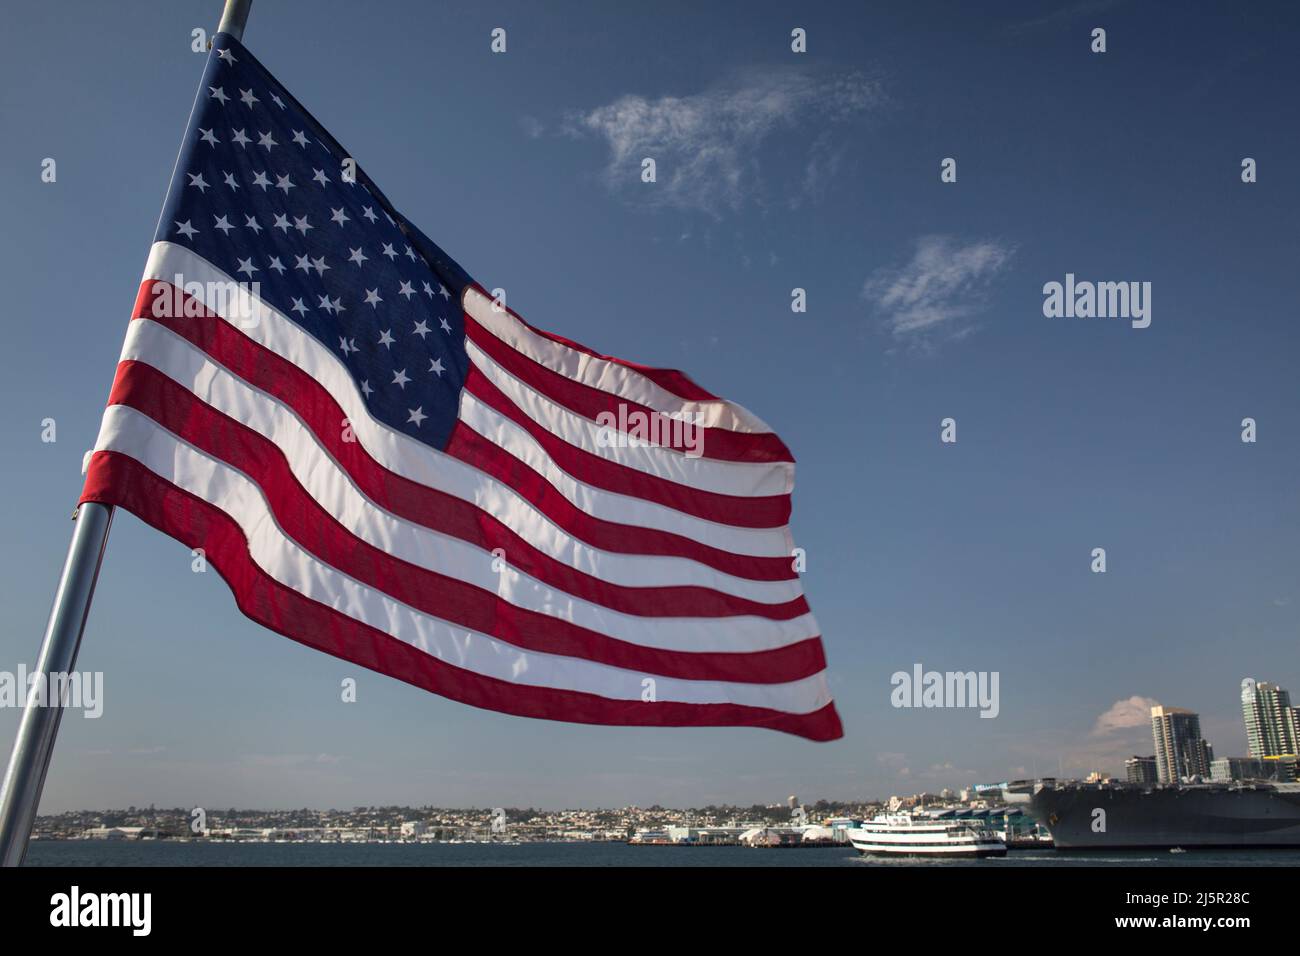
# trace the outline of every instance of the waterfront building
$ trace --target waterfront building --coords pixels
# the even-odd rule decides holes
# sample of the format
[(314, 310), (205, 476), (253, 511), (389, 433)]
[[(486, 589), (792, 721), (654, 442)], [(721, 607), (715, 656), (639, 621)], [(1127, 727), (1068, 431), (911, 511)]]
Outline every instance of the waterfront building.
[(1128, 783), (1146, 786), (1152, 786), (1158, 782), (1157, 762), (1155, 755), (1147, 756), (1134, 755), (1125, 760), (1126, 779)]
[(1294, 756), (1297, 752), (1297, 710), (1291, 705), (1290, 692), (1274, 683), (1246, 678), (1242, 683), (1242, 708), (1247, 734), (1250, 757), (1258, 759), (1273, 757)]
[(1151, 709), (1152, 728), (1159, 783), (1175, 784), (1188, 777), (1197, 776), (1208, 778), (1210, 770), (1211, 751), (1206, 741), (1202, 738), (1198, 714), (1190, 710), (1157, 705)]
[(1250, 757), (1243, 758), (1235, 757), (1214, 759), (1211, 764), (1211, 772), (1210, 779), (1215, 782), (1225, 782), (1262, 779), (1267, 776), (1260, 760)]
[(1297, 781), (1297, 757), (1292, 754), (1265, 757), (1260, 761), (1264, 768), (1264, 776), (1268, 779), (1281, 783), (1292, 783)]

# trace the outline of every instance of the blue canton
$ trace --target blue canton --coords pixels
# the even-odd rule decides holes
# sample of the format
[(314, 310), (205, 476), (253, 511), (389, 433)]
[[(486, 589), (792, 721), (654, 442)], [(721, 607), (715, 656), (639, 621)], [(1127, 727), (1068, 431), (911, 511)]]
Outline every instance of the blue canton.
[(387, 425), (440, 449), (445, 446), (456, 420), (459, 396), (469, 366), (459, 297), (469, 278), (446, 254), (396, 211), (345, 150), (233, 37), (220, 33), (215, 39), (155, 239), (186, 246), (239, 282), (259, 282), (261, 299), (311, 334), (344, 363), (373, 416)]

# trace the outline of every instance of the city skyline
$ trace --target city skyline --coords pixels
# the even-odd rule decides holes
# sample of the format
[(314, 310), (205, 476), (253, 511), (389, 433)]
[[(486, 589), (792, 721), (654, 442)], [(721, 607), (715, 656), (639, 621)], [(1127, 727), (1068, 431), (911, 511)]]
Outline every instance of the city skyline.
[[(1150, 707), (1189, 706), (1220, 757), (1247, 755), (1237, 673), (1295, 687), (1299, 503), (1300, 425), (1294, 414), (1293, 216), (1300, 189), (1285, 167), (1300, 132), (1285, 122), (1300, 70), (1277, 19), (1297, 17), (1289, 8), (1246, 16), (1205, 3), (1171, 13), (1143, 4), (972, 7), (721, 4), (661, 12), (587, 5), (393, 3), (385, 17), (362, 16), (342, 1), (258, 7), (244, 41), (357, 157), (402, 212), (533, 324), (629, 360), (678, 368), (769, 422), (798, 459), (792, 526), (846, 738), (822, 745), (753, 730), (608, 728), (524, 720), (462, 706), (293, 644), (244, 620), (216, 573), (195, 573), (190, 552), (125, 513), (116, 518), (77, 669), (103, 675), (102, 717), (64, 716), (41, 811), (130, 804), (281, 806), (402, 804), (575, 806), (730, 802), (753, 792), (864, 796), (1024, 777), (1124, 772), (1124, 759), (1151, 746)], [(12, 54), (0, 62), (0, 117), (16, 146), (0, 156), (0, 196), (17, 227), (0, 236), (0, 273), (12, 295), (0, 438), (8, 452), (0, 515), (9, 545), (0, 559), (1, 672), (32, 664), (123, 335), (204, 59), (191, 49), (193, 29), (215, 27), (210, 3), (185, 0), (128, 26), (105, 4), (23, 8), (7, 21)], [(915, 670), (997, 676), (998, 708), (897, 706), (890, 676)], [(1046, 289), (1109, 283), (1140, 293), (1142, 316), (1102, 319), (1049, 310)], [(659, 156), (659, 183), (638, 179), (646, 152)], [(2, 707), (0, 736), (12, 740), (20, 711)], [(490, 51), (495, 27), (509, 29), (509, 53)], [(791, 51), (793, 28), (806, 30), (808, 53)], [(1108, 52), (1090, 50), (1097, 26), (1108, 30)], [(807, 312), (791, 311), (793, 289), (805, 290)]]

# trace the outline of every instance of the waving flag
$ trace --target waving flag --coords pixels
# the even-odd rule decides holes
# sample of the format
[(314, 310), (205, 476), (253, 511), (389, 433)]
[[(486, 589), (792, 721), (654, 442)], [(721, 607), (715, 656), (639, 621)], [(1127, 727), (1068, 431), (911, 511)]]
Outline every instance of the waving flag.
[(820, 635), (794, 570), (788, 523), (794, 464), (785, 444), (751, 413), (704, 390), (681, 374), (611, 359), (529, 325), (497, 301), (396, 210), (343, 149), (235, 39), (219, 33), (201, 84), (144, 276), (81, 499), (124, 507), (161, 531), (205, 552), (248, 617), (299, 642), (459, 701), (511, 714), (599, 724), (766, 727), (824, 741), (843, 733), (827, 687)]

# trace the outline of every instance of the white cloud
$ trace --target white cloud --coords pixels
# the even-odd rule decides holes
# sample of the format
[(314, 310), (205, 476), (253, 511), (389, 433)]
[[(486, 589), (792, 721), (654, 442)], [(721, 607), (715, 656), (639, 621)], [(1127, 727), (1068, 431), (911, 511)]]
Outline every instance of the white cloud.
[(683, 96), (665, 96), (654, 99), (628, 94), (606, 105), (567, 118), (570, 133), (603, 137), (611, 151), (606, 174), (611, 186), (640, 187), (640, 166), (644, 157), (655, 158), (657, 182), (638, 194), (650, 203), (703, 210), (716, 215), (720, 210), (740, 208), (761, 186), (758, 149), (775, 131), (802, 128), (822, 130), (819, 137), (808, 136), (807, 174), (816, 189), (835, 163), (824, 135), (827, 126), (859, 115), (884, 101), (878, 83), (861, 73), (831, 74), (792, 68), (746, 73), (704, 92)]
[(888, 329), (897, 337), (941, 332), (951, 337), (962, 337), (973, 331), (968, 319), (983, 308), (989, 283), (1006, 268), (1015, 250), (1011, 245), (991, 239), (963, 242), (951, 236), (933, 235), (918, 239), (913, 257), (904, 266), (880, 269), (864, 285), (862, 295), (874, 307)]
[(1151, 722), (1151, 708), (1158, 705), (1157, 701), (1151, 698), (1135, 695), (1129, 698), (1117, 701), (1106, 711), (1097, 718), (1092, 732), (1093, 736), (1103, 736), (1117, 731), (1128, 730), (1140, 727), (1149, 727)]

